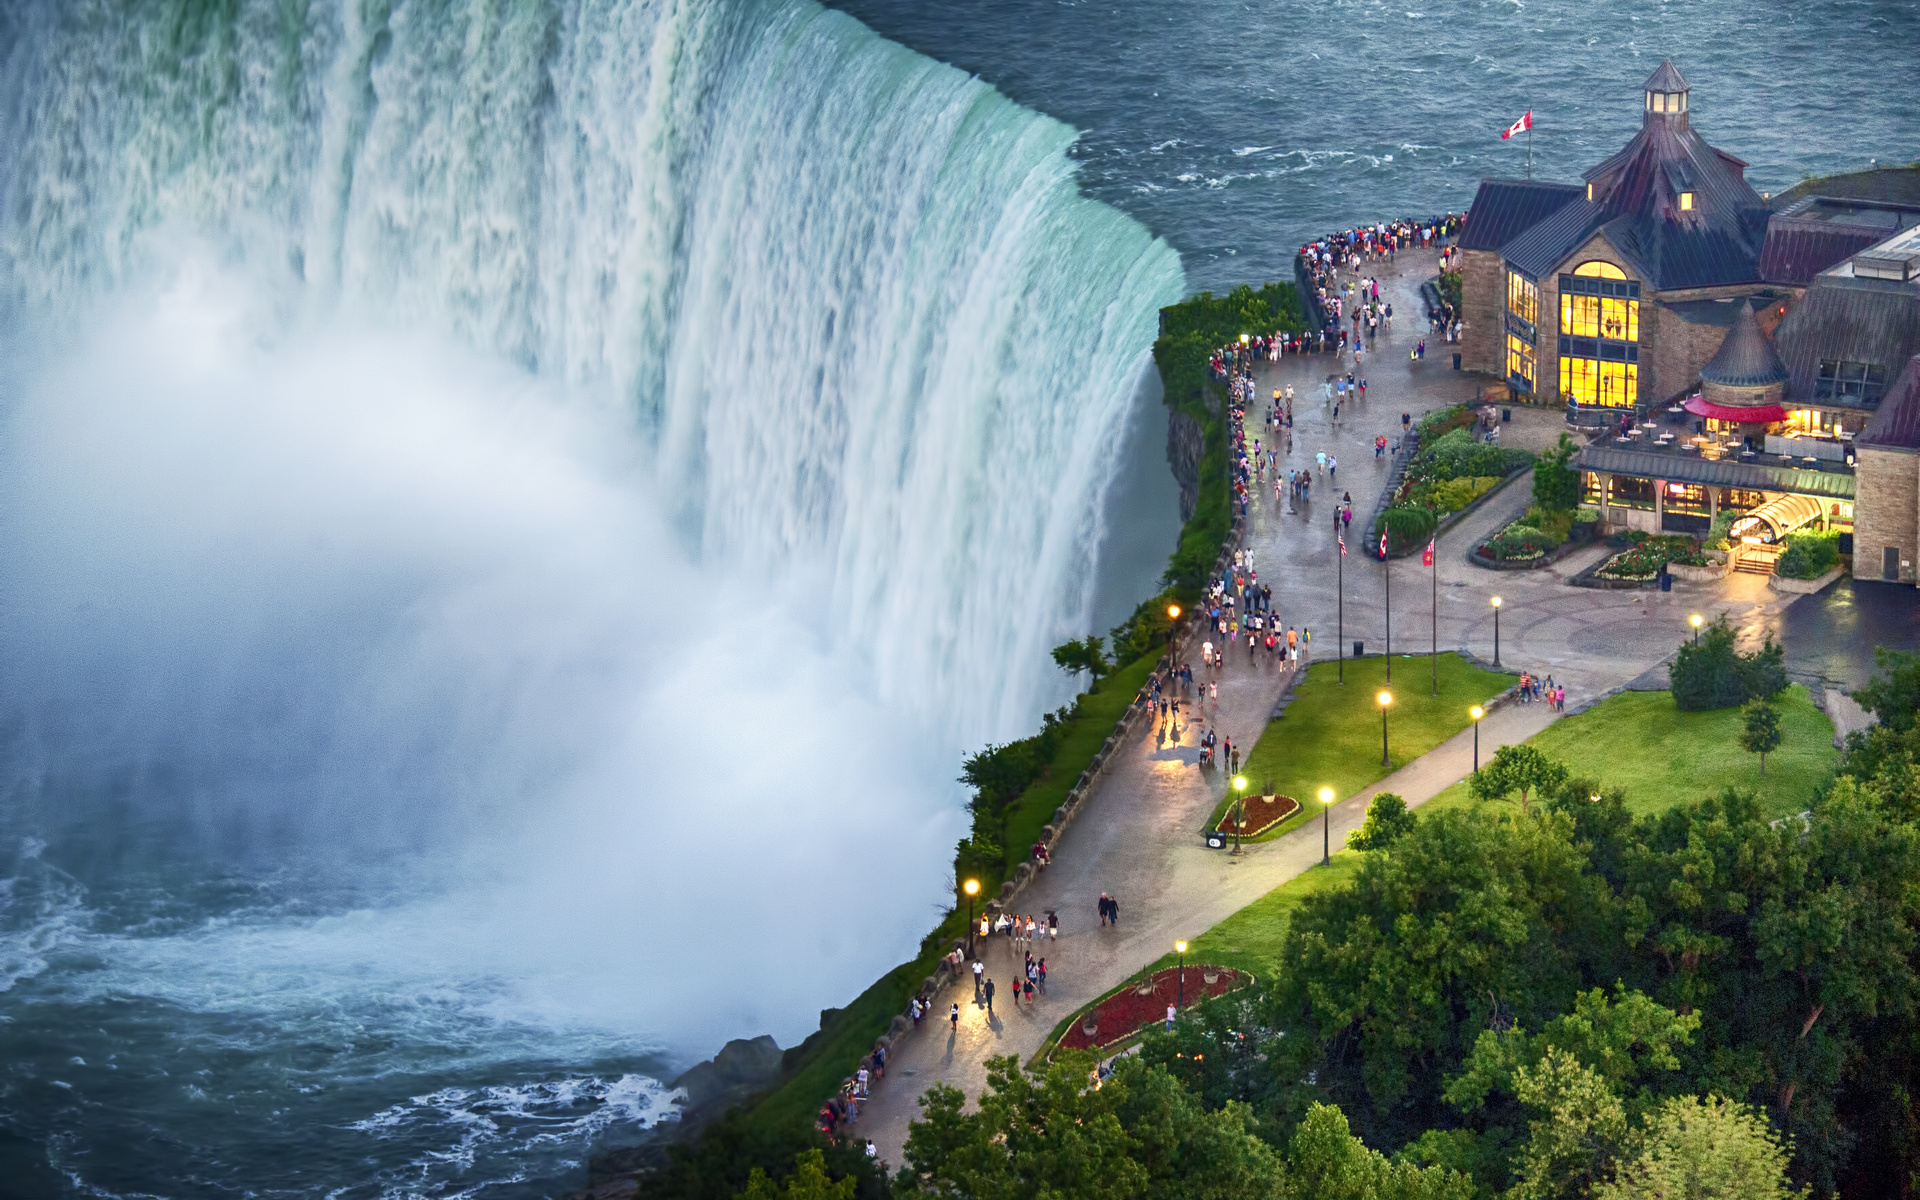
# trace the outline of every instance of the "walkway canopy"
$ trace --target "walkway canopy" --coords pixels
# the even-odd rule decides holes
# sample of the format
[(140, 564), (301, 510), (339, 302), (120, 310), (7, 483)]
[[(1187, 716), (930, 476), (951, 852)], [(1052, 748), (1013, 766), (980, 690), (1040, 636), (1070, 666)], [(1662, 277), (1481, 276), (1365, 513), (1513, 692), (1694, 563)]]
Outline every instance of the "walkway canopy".
[(1797, 529), (1822, 515), (1822, 501), (1813, 497), (1788, 494), (1771, 500), (1750, 512), (1731, 526), (1730, 536), (1734, 541), (1747, 536), (1763, 537), (1769, 541), (1777, 541), (1787, 533)]

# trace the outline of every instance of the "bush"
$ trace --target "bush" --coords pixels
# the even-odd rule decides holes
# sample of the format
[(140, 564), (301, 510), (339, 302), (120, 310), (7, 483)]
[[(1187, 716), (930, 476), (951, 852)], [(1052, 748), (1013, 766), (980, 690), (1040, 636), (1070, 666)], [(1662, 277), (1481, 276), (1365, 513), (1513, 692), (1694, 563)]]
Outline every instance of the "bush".
[(1380, 519), (1387, 532), (1390, 552), (1402, 551), (1432, 536), (1438, 524), (1438, 518), (1432, 511), (1421, 507), (1398, 507), (1385, 509)]
[(1707, 547), (1717, 550), (1725, 550), (1730, 549), (1729, 537), (1732, 524), (1739, 518), (1739, 514), (1729, 511), (1721, 511), (1713, 520), (1709, 532), (1705, 535), (1704, 543)]
[(1416, 489), (1408, 498), (1416, 506), (1427, 509), (1439, 516), (1460, 511), (1501, 482), (1498, 476), (1476, 476), (1434, 482)]
[(1796, 579), (1814, 579), (1839, 565), (1838, 534), (1834, 532), (1789, 533), (1785, 539), (1787, 549), (1779, 556), (1775, 571), (1782, 577)]
[(1745, 656), (1735, 650), (1735, 633), (1724, 614), (1702, 630), (1696, 640), (1683, 643), (1670, 670), (1672, 692), (1677, 707), (1686, 712), (1741, 705), (1750, 700), (1771, 698), (1787, 686), (1782, 648), (1773, 642), (1770, 632), (1761, 650)]
[(1580, 495), (1580, 474), (1568, 465), (1577, 448), (1567, 433), (1562, 432), (1557, 447), (1535, 464), (1533, 483), (1534, 505), (1539, 509), (1550, 513), (1570, 512), (1577, 506)]
[(1377, 794), (1369, 803), (1363, 826), (1347, 835), (1348, 847), (1363, 850), (1385, 850), (1414, 827), (1417, 817), (1409, 811), (1403, 798), (1394, 793), (1384, 792)]
[(1545, 532), (1520, 523), (1510, 525), (1486, 544), (1486, 548), (1493, 558), (1504, 561), (1525, 560), (1540, 557), (1560, 544)]
[(1433, 411), (1423, 416), (1416, 427), (1421, 443), (1426, 445), (1455, 430), (1464, 428), (1474, 423), (1476, 416), (1474, 410), (1464, 405), (1457, 405)]

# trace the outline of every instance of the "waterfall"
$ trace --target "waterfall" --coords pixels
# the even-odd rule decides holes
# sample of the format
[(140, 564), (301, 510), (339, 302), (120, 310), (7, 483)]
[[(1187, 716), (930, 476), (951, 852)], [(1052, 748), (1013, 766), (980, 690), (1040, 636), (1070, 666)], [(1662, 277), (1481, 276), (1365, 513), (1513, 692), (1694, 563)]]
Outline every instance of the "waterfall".
[[(30, 993), (36, 1018), (105, 1001), (157, 1005), (156, 1030), (206, 1018), (227, 1048), (379, 1042), (354, 1078), (518, 1071), (657, 1049), (684, 1060), (728, 1037), (771, 1031), (787, 1043), (916, 946), (946, 891), (961, 753), (1025, 731), (1067, 692), (1045, 649), (1087, 629), (1107, 489), (1159, 308), (1183, 290), (1177, 255), (1132, 220), (1078, 194), (1068, 129), (809, 0), (162, 2), (10, 5), (0, 20), (0, 875), (0, 1009)], [(166, 1169), (221, 1177), (163, 1105), (158, 1125), (120, 1130), (122, 1152), (162, 1135), (188, 1157)], [(60, 1083), (115, 1112), (111, 1082), (75, 1057)], [(232, 1134), (268, 1147), (285, 1131), (228, 1114)], [(314, 1109), (332, 1137), (374, 1119)], [(62, 1099), (17, 1128), (52, 1130)]]

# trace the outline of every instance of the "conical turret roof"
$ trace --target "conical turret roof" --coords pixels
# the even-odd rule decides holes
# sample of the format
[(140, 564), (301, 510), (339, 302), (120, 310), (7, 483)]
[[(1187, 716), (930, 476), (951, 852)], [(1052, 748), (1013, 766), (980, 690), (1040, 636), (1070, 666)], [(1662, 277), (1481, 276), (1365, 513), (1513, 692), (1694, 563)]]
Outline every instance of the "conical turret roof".
[(1716, 354), (1700, 371), (1702, 382), (1735, 388), (1762, 388), (1787, 381), (1789, 374), (1773, 344), (1760, 330), (1751, 303), (1742, 299), (1737, 305), (1734, 322)]
[(1670, 58), (1662, 61), (1659, 67), (1648, 78), (1644, 86), (1644, 91), (1671, 93), (1689, 90), (1690, 86)]

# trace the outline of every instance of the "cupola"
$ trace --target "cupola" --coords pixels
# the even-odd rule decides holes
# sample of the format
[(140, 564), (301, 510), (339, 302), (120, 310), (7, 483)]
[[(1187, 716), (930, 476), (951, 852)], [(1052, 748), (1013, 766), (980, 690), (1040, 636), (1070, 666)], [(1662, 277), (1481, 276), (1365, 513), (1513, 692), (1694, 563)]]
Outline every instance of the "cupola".
[(1688, 128), (1688, 97), (1690, 86), (1671, 60), (1667, 58), (1645, 82), (1645, 121), (1650, 124), (1659, 121), (1679, 129)]

